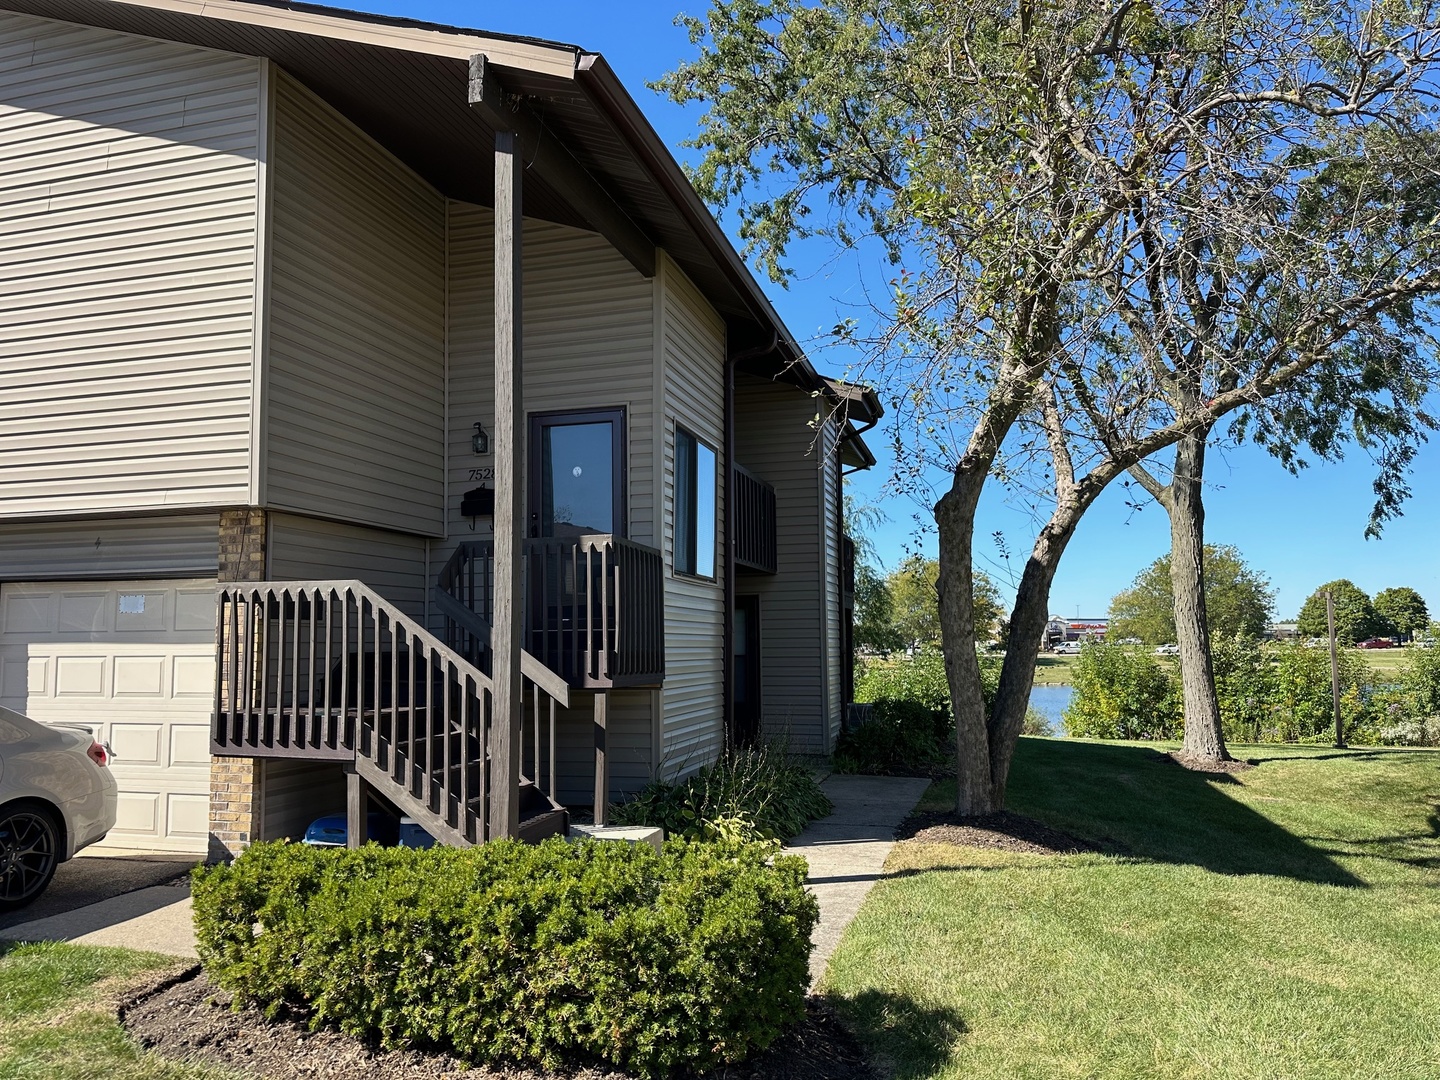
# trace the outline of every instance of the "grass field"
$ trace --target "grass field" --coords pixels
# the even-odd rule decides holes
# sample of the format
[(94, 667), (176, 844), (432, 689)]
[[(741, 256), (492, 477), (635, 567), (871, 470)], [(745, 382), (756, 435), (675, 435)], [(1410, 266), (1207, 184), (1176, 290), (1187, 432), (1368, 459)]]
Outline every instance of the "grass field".
[[(1071, 684), (1072, 679), (1071, 672), (1079, 657), (1072, 655), (1057, 655), (1042, 652), (1036, 660), (1035, 685)], [(1363, 658), (1376, 673), (1382, 677), (1398, 675), (1411, 650), (1404, 648), (1369, 650), (1350, 650)], [(1161, 657), (1160, 662), (1168, 665), (1178, 673), (1178, 660), (1173, 657)]]
[(173, 1064), (142, 1050), (127, 1037), (115, 1019), (116, 1006), (129, 988), (165, 970), (177, 970), (185, 965), (174, 958), (126, 950), (55, 944), (0, 944), (0, 1080), (225, 1080), (231, 1073)]
[[(1432, 1078), (1440, 1071), (1440, 752), (1231, 747), (1261, 765), (1236, 777), (1206, 777), (1179, 769), (1148, 746), (1023, 739), (1016, 757), (1010, 808), (1107, 845), (1115, 854), (1048, 856), (952, 847), (901, 845), (892, 856), (893, 877), (877, 885), (832, 961), (825, 989), (899, 1077), (994, 1078)], [(926, 798), (938, 809), (953, 800), (953, 783), (939, 783)]]

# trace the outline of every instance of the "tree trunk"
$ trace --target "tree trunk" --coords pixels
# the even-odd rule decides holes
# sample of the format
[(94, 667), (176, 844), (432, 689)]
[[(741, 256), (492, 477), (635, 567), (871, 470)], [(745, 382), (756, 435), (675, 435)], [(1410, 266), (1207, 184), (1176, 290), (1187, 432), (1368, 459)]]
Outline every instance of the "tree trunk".
[(989, 462), (969, 455), (956, 469), (951, 488), (937, 503), (939, 580), (937, 586), (947, 680), (956, 721), (957, 783), (957, 813), (964, 815), (984, 814), (996, 809), (991, 786), (991, 751), (975, 646), (973, 591), (973, 524)]
[(1223, 737), (1205, 604), (1204, 553), (1204, 514), (1202, 486), (1206, 445), (1209, 429), (1187, 436), (1176, 445), (1174, 469), (1167, 506), (1171, 529), (1171, 572), (1184, 707), (1183, 753), (1212, 762), (1230, 760)]
[(1058, 507), (1037, 538), (1019, 584), (1010, 624), (1010, 634), (997, 693), (986, 728), (990, 750), (990, 779), (991, 805), (995, 811), (1003, 808), (1013, 754), (1027, 711), (1038, 657), (1049, 616), (1049, 592), (1062, 555), (1079, 522), (1084, 506), (1070, 497)]

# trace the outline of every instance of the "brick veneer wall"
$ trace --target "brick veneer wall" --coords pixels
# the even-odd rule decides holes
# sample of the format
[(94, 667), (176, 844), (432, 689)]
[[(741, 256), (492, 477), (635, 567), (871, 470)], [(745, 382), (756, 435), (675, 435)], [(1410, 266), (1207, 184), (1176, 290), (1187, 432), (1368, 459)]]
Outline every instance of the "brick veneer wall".
[[(258, 834), (261, 817), (259, 763), (256, 759), (216, 756), (211, 758), (209, 816), (209, 861), (224, 861), (238, 855)], [(238, 508), (222, 511), (220, 517), (218, 578), (222, 581), (264, 581), (267, 573), (266, 552), (267, 521), (264, 509)]]

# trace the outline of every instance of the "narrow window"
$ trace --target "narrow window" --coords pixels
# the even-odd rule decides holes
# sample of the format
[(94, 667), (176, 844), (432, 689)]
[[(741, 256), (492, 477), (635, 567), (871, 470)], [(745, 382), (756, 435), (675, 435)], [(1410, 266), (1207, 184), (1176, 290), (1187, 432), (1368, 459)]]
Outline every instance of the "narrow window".
[(674, 568), (677, 572), (709, 579), (716, 577), (716, 513), (717, 491), (716, 468), (716, 451), (682, 428), (676, 427)]

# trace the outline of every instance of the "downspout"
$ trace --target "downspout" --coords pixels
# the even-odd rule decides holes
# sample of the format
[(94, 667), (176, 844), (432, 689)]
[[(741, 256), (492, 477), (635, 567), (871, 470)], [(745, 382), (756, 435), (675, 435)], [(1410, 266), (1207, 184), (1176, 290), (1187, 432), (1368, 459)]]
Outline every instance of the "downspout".
[(734, 663), (733, 650), (737, 534), (735, 515), (735, 371), (739, 363), (764, 357), (775, 351), (779, 344), (779, 332), (772, 329), (770, 342), (766, 345), (740, 351), (727, 357), (724, 374), (724, 398), (723, 411), (725, 472), (724, 477), (725, 505), (724, 603), (722, 657), (723, 701), (723, 724), (727, 743), (733, 746), (736, 740), (734, 709), (733, 676)]

